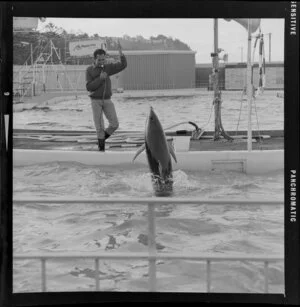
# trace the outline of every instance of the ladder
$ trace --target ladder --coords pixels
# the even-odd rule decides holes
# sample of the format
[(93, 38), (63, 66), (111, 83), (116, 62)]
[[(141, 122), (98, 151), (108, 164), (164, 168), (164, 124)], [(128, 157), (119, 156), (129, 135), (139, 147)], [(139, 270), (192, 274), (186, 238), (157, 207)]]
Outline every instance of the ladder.
[[(42, 66), (40, 62), (43, 62), (43, 58), (49, 55), (45, 51), (49, 44), (48, 42), (45, 47), (42, 50), (42, 51), (34, 62), (28, 65), (29, 57), (25, 62), (21, 69), (17, 72), (18, 76), (13, 82), (13, 103), (23, 103), (26, 97), (31, 97), (35, 96), (35, 88), (37, 76), (41, 71)], [(33, 53), (40, 47), (36, 46)]]
[[(42, 72), (42, 77), (43, 91), (46, 91), (45, 85), (46, 79), (45, 73), (46, 65), (50, 64), (54, 71), (58, 72), (58, 69), (66, 73), (66, 69), (61, 60), (60, 56), (57, 51), (58, 50), (55, 46), (51, 39), (44, 47), (32, 65), (27, 65), (28, 59), (22, 67), (18, 72), (18, 78), (14, 82), (14, 96), (13, 103), (23, 103), (26, 99), (26, 97), (31, 97), (36, 96), (36, 87), (40, 79), (40, 75)], [(56, 65), (53, 65), (53, 56), (55, 53), (59, 63), (57, 68)], [(67, 79), (73, 91), (76, 91), (68, 75), (66, 74)], [(60, 91), (63, 91), (63, 87), (61, 83), (58, 78), (58, 81)]]

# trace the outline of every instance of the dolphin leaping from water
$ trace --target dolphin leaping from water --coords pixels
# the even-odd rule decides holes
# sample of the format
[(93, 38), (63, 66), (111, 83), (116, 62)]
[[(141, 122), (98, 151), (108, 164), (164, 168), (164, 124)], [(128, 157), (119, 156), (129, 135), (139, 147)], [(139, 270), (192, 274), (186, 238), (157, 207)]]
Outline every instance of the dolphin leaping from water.
[(172, 166), (171, 155), (176, 163), (177, 161), (173, 146), (169, 143), (167, 141), (164, 131), (160, 122), (152, 107), (150, 107), (149, 115), (146, 121), (145, 132), (145, 143), (139, 148), (134, 157), (133, 160), (134, 161), (140, 153), (146, 150), (146, 153), (149, 167), (152, 174), (151, 175), (152, 182), (156, 197), (157, 196), (168, 196), (172, 194), (173, 190), (173, 183)]

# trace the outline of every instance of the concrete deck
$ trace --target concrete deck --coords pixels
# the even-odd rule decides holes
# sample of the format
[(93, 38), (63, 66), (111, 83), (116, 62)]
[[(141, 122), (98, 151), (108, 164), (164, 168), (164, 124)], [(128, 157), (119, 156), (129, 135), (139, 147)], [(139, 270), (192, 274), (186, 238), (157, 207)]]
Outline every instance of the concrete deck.
[[(91, 131), (86, 132), (72, 131), (63, 132), (57, 131), (21, 130), (14, 130), (13, 144), (14, 148), (23, 149), (42, 149), (56, 150), (97, 151), (97, 140), (95, 132)], [(236, 135), (229, 131), (228, 134), (234, 137), (234, 141), (228, 141), (222, 138), (217, 141), (213, 141), (213, 132), (204, 132), (200, 140), (190, 140), (189, 151), (236, 151), (247, 150), (247, 141), (246, 132), (241, 131)], [(252, 150), (273, 150), (284, 149), (284, 140), (283, 131), (261, 131), (261, 135), (265, 135), (267, 137), (261, 140), (256, 137), (257, 133), (253, 132)], [(142, 141), (131, 144), (122, 141), (122, 135), (139, 135), (140, 140), (142, 138), (142, 134), (137, 132), (120, 132), (117, 133), (107, 140), (106, 147), (112, 150), (134, 150), (138, 148)], [(167, 136), (171, 138), (177, 135), (174, 132), (172, 133), (167, 133)], [(187, 133), (187, 137), (190, 137), (189, 133)]]

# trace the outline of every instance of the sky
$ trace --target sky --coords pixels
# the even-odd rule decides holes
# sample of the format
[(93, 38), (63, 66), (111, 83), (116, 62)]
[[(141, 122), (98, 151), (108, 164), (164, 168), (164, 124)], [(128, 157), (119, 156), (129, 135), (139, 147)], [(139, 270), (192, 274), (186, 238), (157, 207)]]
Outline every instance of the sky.
[[(61, 27), (67, 31), (75, 33), (79, 31), (91, 35), (97, 34), (100, 36), (122, 37), (126, 35), (133, 37), (140, 35), (147, 39), (151, 36), (164, 35), (168, 37), (176, 38), (187, 44), (195, 53), (196, 63), (211, 63), (211, 59), (210, 55), (213, 50), (213, 32), (214, 26), (213, 19), (190, 19), (186, 18), (182, 19), (141, 19), (135, 18), (131, 19), (93, 18), (46, 18), (45, 22), (39, 22), (38, 29), (39, 31), (47, 24), (51, 22), (58, 27)], [(246, 61), (247, 57), (247, 30), (239, 24), (233, 20), (229, 21), (222, 19), (218, 19), (219, 31), (219, 47), (225, 50), (220, 56), (224, 53), (228, 53), (228, 62), (237, 62)], [(284, 61), (284, 19), (261, 19), (261, 30), (265, 39), (265, 52), (266, 62), (269, 62), (269, 51), (271, 51), (271, 61)], [(255, 61), (258, 61), (258, 48), (256, 48)], [(271, 48), (269, 48), (269, 41), (270, 35), (267, 34), (271, 32)], [(253, 46), (255, 39), (252, 39)], [(257, 30), (254, 34), (258, 34)]]

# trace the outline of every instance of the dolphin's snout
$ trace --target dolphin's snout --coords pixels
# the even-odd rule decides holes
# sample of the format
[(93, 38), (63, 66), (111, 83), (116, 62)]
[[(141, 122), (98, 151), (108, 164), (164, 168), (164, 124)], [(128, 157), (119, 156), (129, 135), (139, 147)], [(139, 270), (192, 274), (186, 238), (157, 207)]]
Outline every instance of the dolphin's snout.
[(155, 113), (153, 108), (154, 107), (150, 106), (149, 118), (152, 122), (153, 121), (155, 117)]

